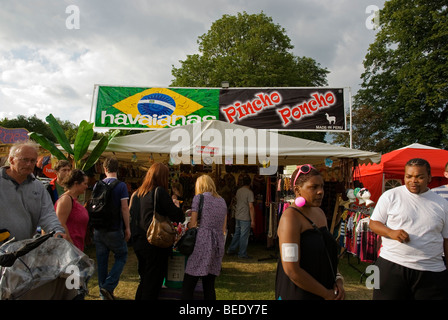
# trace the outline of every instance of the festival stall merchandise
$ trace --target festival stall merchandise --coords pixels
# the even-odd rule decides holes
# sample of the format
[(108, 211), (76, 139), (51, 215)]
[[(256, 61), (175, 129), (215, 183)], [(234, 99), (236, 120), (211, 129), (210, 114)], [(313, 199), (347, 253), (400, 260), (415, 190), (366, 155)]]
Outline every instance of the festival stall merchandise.
[(370, 198), (370, 193), (368, 188), (358, 188), (352, 189), (347, 189), (346, 195), (349, 200), (342, 202), (343, 206), (343, 211), (340, 219), (340, 223), (339, 227), (336, 231), (335, 238), (338, 242), (342, 250), (340, 255), (345, 254), (347, 257), (348, 264), (361, 274), (361, 279), (365, 275), (365, 271), (360, 270), (350, 262), (350, 256), (357, 257), (358, 261), (373, 264), (377, 259), (381, 245), (381, 237), (374, 233), (369, 227), (370, 217), (374, 208), (374, 203)]
[[(232, 234), (232, 200), (245, 174), (250, 176), (255, 199), (255, 227), (249, 240), (265, 242), (267, 247), (279, 250), (276, 244), (278, 222), (282, 213), (290, 203), (284, 197), (282, 193), (288, 189), (288, 177), (283, 175), (285, 166), (310, 163), (321, 171), (325, 181), (325, 197), (323, 203), (323, 209), (327, 214), (329, 225), (336, 224), (335, 210), (338, 206), (339, 196), (352, 183), (353, 177), (351, 168), (359, 163), (380, 161), (380, 154), (362, 151), (294, 137), (272, 132), (263, 135), (264, 131), (219, 121), (205, 121), (184, 125), (180, 128), (176, 127), (114, 138), (108, 145), (102, 156), (115, 155), (120, 161), (132, 159), (134, 165), (149, 167), (153, 162), (164, 162), (170, 167), (170, 187), (176, 182), (181, 183), (183, 190), (183, 209), (186, 213), (191, 207), (196, 179), (200, 174), (208, 174), (213, 177), (219, 194), (225, 199), (228, 207), (228, 235)], [(228, 139), (228, 132), (239, 132), (238, 137), (250, 134), (257, 142), (249, 145), (234, 144), (232, 139)], [(275, 170), (266, 174), (267, 169), (273, 165), (272, 160), (266, 165), (266, 156), (272, 154), (269, 146), (275, 145)], [(179, 141), (171, 137), (179, 137), (179, 131), (186, 142), (179, 149)], [(230, 147), (234, 157), (227, 157), (225, 152)], [(245, 159), (242, 165), (237, 158)], [(88, 147), (93, 149), (95, 141)]]
[(381, 238), (370, 230), (369, 225), (371, 210), (357, 205), (352, 205), (350, 208), (345, 210), (343, 214), (338, 237), (339, 243), (341, 247), (345, 248), (346, 252), (359, 257), (360, 261), (372, 263), (376, 260)]

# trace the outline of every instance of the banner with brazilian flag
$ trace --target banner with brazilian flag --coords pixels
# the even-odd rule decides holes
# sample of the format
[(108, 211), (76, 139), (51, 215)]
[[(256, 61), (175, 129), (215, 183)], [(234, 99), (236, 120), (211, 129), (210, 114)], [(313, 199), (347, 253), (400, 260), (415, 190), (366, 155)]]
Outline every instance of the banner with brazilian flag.
[(94, 116), (94, 123), (96, 128), (140, 129), (157, 129), (173, 127), (211, 120), (217, 120), (259, 129), (271, 129), (301, 131), (346, 131), (345, 100), (345, 90), (341, 88), (186, 88), (169, 87), (165, 88), (120, 87), (95, 85), (94, 99), (91, 109), (96, 108)]
[(138, 129), (138, 130), (151, 129), (157, 129), (182, 125), (210, 120), (214, 120), (219, 118), (219, 89), (189, 88), (152, 88), (130, 87), (101, 86), (95, 85), (94, 104), (96, 108), (94, 121), (95, 127), (100, 128)]

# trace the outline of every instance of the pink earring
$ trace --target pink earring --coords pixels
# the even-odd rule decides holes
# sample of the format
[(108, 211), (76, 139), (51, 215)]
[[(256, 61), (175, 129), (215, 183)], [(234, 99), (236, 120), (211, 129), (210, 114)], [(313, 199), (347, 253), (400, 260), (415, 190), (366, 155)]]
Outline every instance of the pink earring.
[(301, 197), (297, 197), (295, 200), (295, 205), (298, 207), (303, 207), (306, 203), (306, 202), (305, 198)]

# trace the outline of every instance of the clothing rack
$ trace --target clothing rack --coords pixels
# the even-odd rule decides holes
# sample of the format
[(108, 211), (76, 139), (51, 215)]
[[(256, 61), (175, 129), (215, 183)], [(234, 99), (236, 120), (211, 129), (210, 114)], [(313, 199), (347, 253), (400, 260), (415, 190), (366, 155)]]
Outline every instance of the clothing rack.
[(350, 205), (349, 210), (356, 211), (363, 213), (364, 215), (368, 215), (369, 217), (373, 212), (373, 207), (369, 207), (357, 205), (353, 203), (353, 204)]
[(343, 249), (340, 254), (340, 258), (343, 254), (347, 254), (347, 263), (350, 266), (361, 274), (360, 284), (365, 276), (365, 271), (362, 271), (350, 262), (350, 255), (356, 256), (358, 263), (363, 262), (374, 263), (377, 258), (378, 251), (380, 244), (380, 237), (372, 232), (368, 226), (368, 224), (373, 208), (371, 207), (362, 206), (352, 203), (344, 212), (341, 218), (342, 218), (338, 240)]
[[(340, 205), (343, 201), (342, 196), (343, 195), (338, 193), (333, 213), (332, 221), (330, 229), (330, 232), (332, 235), (336, 226), (339, 222), (341, 218), (341, 214), (339, 213), (340, 209)], [(365, 274), (365, 270), (364, 272), (360, 270), (354, 265), (350, 262), (350, 257), (352, 254), (348, 252), (347, 251), (345, 247), (341, 252), (338, 257), (340, 259), (346, 252), (347, 254), (347, 261), (348, 265), (357, 271), (361, 274), (360, 283), (362, 283), (362, 279)], [(360, 209), (364, 212), (368, 212), (363, 208), (360, 206), (354, 205), (359, 209)], [(358, 256), (358, 265), (360, 261), (359, 257)]]

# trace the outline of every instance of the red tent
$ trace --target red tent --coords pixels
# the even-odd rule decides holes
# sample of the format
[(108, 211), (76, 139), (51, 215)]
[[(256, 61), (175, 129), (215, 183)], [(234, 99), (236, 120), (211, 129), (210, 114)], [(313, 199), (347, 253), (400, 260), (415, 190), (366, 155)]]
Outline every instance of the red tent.
[(415, 143), (406, 147), (392, 151), (392, 152), (382, 155), (380, 164), (374, 164), (361, 165), (359, 168), (360, 177), (355, 177), (371, 192), (371, 200), (377, 202), (380, 196), (384, 191), (397, 186), (403, 184), (404, 168), (407, 161), (413, 158), (422, 158), (428, 161), (431, 166), (431, 170), (432, 180), (428, 187), (433, 188), (448, 183), (448, 181), (444, 176), (445, 166), (448, 161), (448, 151), (427, 146)]

